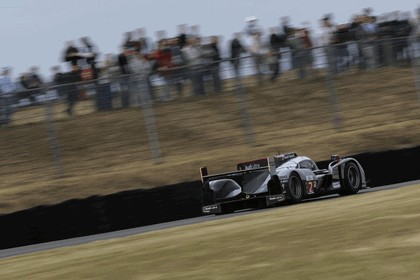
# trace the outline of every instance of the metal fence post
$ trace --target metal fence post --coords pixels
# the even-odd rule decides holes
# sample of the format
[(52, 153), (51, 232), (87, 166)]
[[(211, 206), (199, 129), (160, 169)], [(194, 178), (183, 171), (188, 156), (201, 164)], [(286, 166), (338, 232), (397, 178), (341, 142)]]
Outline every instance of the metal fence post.
[(154, 114), (150, 92), (149, 84), (144, 80), (147, 79), (143, 77), (138, 80), (140, 86), (139, 91), (139, 96), (141, 104), (143, 111), (148, 137), (150, 147), (152, 154), (153, 160), (154, 158), (155, 163), (161, 163), (163, 162), (161, 153), (159, 145), (159, 139), (156, 127), (155, 115)]
[[(57, 133), (54, 121), (52, 109), (52, 105), (53, 101), (52, 102), (51, 98), (47, 98), (45, 108), (46, 118), (48, 129), (48, 131), (50, 146), (53, 157), (53, 158), (55, 165), (56, 172), (60, 178), (63, 174), (63, 171), (61, 157), (60, 147), (58, 141)], [(44, 87), (43, 90), (44, 93), (48, 93), (48, 87)]]
[(327, 90), (332, 111), (333, 121), (334, 126), (337, 131), (341, 131), (341, 118), (339, 112), (339, 108), (336, 96), (337, 96), (335, 82), (334, 78), (335, 72), (337, 68), (334, 50), (334, 46), (330, 45), (326, 47), (327, 65), (325, 80)]
[(243, 124), (245, 136), (245, 140), (247, 144), (251, 145), (255, 145), (255, 139), (252, 128), (252, 123), (249, 111), (248, 106), (247, 96), (244, 90), (244, 88), (242, 84), (242, 80), (239, 74), (239, 71), (237, 71), (234, 80), (235, 78), (235, 90), (236, 94), (239, 99), (239, 108), (242, 121), (243, 119)]

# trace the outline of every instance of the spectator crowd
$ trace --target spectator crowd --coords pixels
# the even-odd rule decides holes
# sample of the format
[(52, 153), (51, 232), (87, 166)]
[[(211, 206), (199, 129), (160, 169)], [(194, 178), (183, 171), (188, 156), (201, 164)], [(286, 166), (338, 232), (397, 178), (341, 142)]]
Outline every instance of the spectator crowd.
[[(178, 25), (176, 37), (168, 37), (165, 31), (156, 31), (156, 40), (147, 37), (145, 27), (124, 33), (119, 54), (108, 54), (101, 56), (98, 48), (89, 37), (67, 42), (62, 53), (62, 63), (69, 67), (63, 71), (60, 66), (52, 66), (50, 79), (46, 80), (41, 77), (38, 67), (34, 66), (14, 80), (11, 67), (2, 68), (0, 79), (0, 124), (8, 124), (14, 108), (42, 103), (42, 96), (46, 97), (46, 88), (55, 90), (53, 98), (63, 99), (67, 101), (66, 113), (73, 116), (76, 103), (93, 92), (98, 110), (112, 110), (116, 90), (119, 92), (121, 107), (125, 108), (157, 101), (169, 101), (184, 95), (187, 87), (191, 90), (191, 95), (200, 96), (210, 93), (221, 93), (225, 84), (221, 69), (230, 69), (231, 77), (239, 79), (248, 74), (254, 74), (259, 85), (267, 81), (274, 82), (282, 72), (282, 64), (286, 60), (291, 69), (296, 70), (300, 78), (307, 78), (308, 69), (315, 67), (315, 61), (321, 57), (324, 61), (323, 65), (327, 72), (334, 75), (344, 71), (355, 65), (360, 69), (369, 69), (407, 62), (415, 55), (416, 38), (420, 36), (419, 20), (420, 12), (413, 18), (408, 13), (391, 13), (379, 16), (373, 15), (372, 9), (367, 8), (344, 24), (335, 24), (333, 15), (327, 14), (319, 20), (321, 32), (316, 37), (306, 23), (299, 27), (291, 26), (289, 17), (282, 17), (279, 24), (264, 31), (257, 18), (252, 16), (246, 18), (244, 30), (233, 34), (227, 45), (228, 54), (223, 56), (219, 36), (201, 37), (199, 26)], [(253, 73), (246, 73), (243, 64), (247, 61), (253, 64)]]

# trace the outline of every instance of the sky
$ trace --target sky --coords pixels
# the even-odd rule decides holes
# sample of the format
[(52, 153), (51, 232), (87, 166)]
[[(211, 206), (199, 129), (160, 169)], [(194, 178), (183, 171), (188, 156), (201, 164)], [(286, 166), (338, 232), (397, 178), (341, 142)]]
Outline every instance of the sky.
[(420, 1), (411, 0), (388, 1), (380, 0), (354, 0), (350, 1), (328, 0), (294, 0), (290, 1), (276, 0), (123, 0), (0, 0), (0, 44), (1, 48), (0, 59), (0, 67), (10, 66), (15, 77), (28, 70), (31, 66), (38, 66), (42, 75), (48, 78), (51, 66), (61, 65), (63, 70), (68, 70), (61, 58), (66, 42), (70, 40), (77, 41), (80, 37), (89, 36), (95, 44), (101, 55), (119, 52), (124, 32), (144, 27), (147, 36), (155, 40), (157, 31), (165, 29), (168, 36), (175, 36), (179, 24), (199, 25), (201, 36), (222, 35), (221, 48), (226, 47), (233, 33), (244, 30), (246, 16), (257, 16), (260, 25), (267, 30), (270, 27), (279, 26), (281, 17), (289, 15), (292, 26), (301, 26), (307, 21), (315, 34), (319, 31), (318, 21), (326, 14), (332, 14), (335, 23), (348, 23), (352, 15), (360, 13), (364, 8), (372, 7), (374, 16), (395, 11), (410, 12), (412, 16)]

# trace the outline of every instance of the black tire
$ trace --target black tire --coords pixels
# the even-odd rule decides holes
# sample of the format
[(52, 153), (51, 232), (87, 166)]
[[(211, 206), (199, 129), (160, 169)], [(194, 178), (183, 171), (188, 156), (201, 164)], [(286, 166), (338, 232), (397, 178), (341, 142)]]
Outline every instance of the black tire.
[(304, 187), (301, 179), (299, 175), (298, 174), (293, 172), (290, 176), (289, 179), (286, 189), (286, 197), (289, 202), (296, 203), (300, 202), (303, 199), (304, 195)]
[(347, 162), (344, 166), (344, 178), (342, 178), (342, 190), (340, 191), (340, 195), (347, 195), (356, 194), (362, 187), (362, 175), (358, 166), (355, 162), (351, 161)]
[(270, 179), (267, 185), (268, 190), (269, 194), (273, 195), (274, 194), (283, 194), (283, 189), (280, 182), (279, 178), (276, 176), (275, 176), (271, 179)]

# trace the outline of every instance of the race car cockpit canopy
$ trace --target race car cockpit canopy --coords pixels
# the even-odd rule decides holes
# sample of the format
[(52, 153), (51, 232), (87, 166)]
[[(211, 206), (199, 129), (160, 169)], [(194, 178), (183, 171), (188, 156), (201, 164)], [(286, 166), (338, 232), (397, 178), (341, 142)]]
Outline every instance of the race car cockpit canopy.
[(291, 159), (296, 158), (298, 155), (295, 153), (285, 153), (287, 154), (282, 154), (274, 156), (275, 164), (276, 162), (276, 167), (280, 166)]

